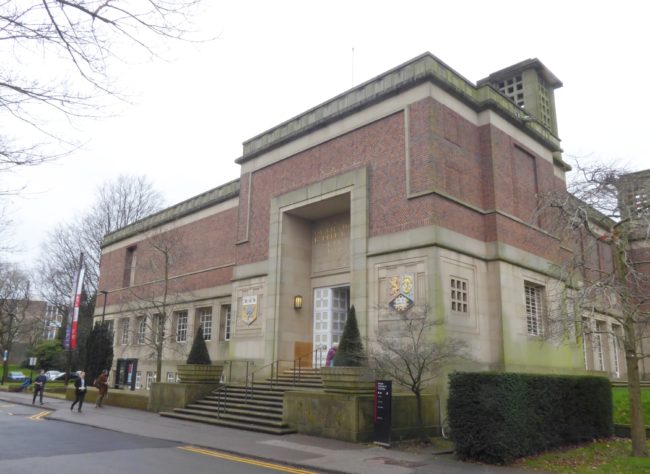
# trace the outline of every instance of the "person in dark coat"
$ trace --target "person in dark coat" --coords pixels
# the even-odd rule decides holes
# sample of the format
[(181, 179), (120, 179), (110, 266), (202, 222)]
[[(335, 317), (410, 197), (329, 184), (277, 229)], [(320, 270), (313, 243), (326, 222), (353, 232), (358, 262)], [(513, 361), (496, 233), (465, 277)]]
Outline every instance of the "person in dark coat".
[(35, 379), (34, 384), (34, 388), (33, 399), (32, 404), (34, 405), (37, 397), (40, 393), (40, 404), (43, 405), (43, 398), (44, 388), (47, 381), (47, 378), (44, 370), (41, 370), (39, 376)]
[(105, 368), (100, 375), (96, 378), (94, 385), (98, 389), (99, 393), (96, 402), (96, 407), (102, 407), (102, 403), (107, 395), (108, 391), (108, 372)]
[(79, 403), (78, 412), (81, 412), (83, 403), (87, 390), (85, 379), (85, 372), (81, 371), (79, 373), (79, 378), (75, 382), (75, 401), (71, 404), (70, 410), (73, 410), (76, 404)]

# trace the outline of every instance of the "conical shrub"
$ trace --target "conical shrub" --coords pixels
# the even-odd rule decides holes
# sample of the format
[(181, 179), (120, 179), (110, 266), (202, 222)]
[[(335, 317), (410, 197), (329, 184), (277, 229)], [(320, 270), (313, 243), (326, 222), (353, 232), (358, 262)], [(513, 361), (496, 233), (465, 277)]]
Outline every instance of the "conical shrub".
[(187, 364), (211, 365), (211, 361), (206, 343), (203, 334), (202, 326), (199, 326), (197, 333), (195, 337), (189, 354), (187, 360)]
[(345, 367), (358, 367), (367, 365), (367, 358), (364, 351), (360, 333), (358, 327), (354, 305), (351, 305), (348, 315), (334, 361), (334, 366)]

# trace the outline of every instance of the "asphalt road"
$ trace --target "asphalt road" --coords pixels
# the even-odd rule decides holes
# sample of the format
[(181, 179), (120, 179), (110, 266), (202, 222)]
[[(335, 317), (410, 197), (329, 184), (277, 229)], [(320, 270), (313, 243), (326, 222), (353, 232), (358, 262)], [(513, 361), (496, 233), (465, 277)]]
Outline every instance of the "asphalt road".
[(4, 474), (42, 472), (56, 472), (66, 474), (98, 474), (105, 473), (138, 474), (215, 473), (234, 474), (283, 473), (305, 474), (313, 472), (219, 452), (214, 450), (182, 445), (173, 442), (115, 432), (98, 428), (63, 422), (47, 420), (47, 411), (38, 405), (34, 407), (16, 405), (0, 401), (0, 472)]

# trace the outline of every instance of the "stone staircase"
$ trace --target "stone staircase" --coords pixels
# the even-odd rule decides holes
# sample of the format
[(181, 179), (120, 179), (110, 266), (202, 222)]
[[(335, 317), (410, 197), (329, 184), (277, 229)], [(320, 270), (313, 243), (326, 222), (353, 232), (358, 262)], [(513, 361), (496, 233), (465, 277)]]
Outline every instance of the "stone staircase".
[(287, 370), (280, 374), (275, 378), (257, 382), (247, 388), (244, 384), (230, 384), (223, 386), (204, 398), (183, 408), (177, 408), (170, 412), (160, 412), (161, 416), (267, 433), (280, 435), (296, 432), (283, 421), (283, 397), (285, 391), (294, 390), (322, 390), (322, 382), (319, 369), (304, 368), (299, 371)]

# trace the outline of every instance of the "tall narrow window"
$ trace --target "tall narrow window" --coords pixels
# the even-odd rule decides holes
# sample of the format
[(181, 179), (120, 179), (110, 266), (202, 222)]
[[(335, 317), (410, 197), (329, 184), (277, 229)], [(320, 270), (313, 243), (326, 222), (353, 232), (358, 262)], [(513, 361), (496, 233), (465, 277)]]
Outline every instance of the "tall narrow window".
[(131, 246), (126, 249), (124, 272), (123, 281), (123, 287), (128, 287), (133, 285), (135, 280), (136, 254), (137, 246)]
[(152, 326), (154, 333), (154, 339), (156, 343), (163, 341), (165, 337), (165, 333), (164, 320), (162, 314), (157, 314), (153, 316), (153, 322)]
[(145, 344), (146, 340), (146, 317), (143, 316), (138, 318), (137, 337), (137, 344), (141, 344), (139, 345)]
[(114, 336), (114, 321), (112, 320), (106, 320), (105, 323), (107, 331), (110, 334), (111, 340)]
[(526, 313), (527, 331), (528, 335), (537, 336), (542, 335), (542, 297), (543, 287), (538, 286), (527, 283), (525, 283), (525, 297)]
[(596, 322), (596, 331), (593, 336), (593, 341), (595, 354), (596, 364), (597, 364), (596, 369), (600, 371), (604, 371), (605, 370), (603, 350), (602, 339), (602, 330), (603, 322)]
[(198, 325), (203, 328), (203, 334), (205, 341), (210, 341), (212, 333), (212, 308), (201, 308), (197, 310), (197, 319)]
[(181, 342), (186, 342), (187, 338), (188, 316), (188, 311), (179, 311), (175, 313), (176, 319), (176, 342), (183, 343)]
[(613, 357), (613, 366), (614, 374), (615, 378), (620, 378), (621, 375), (620, 372), (619, 341), (618, 336), (620, 332), (620, 326), (616, 325), (612, 325), (612, 332), (611, 336)]
[(223, 341), (229, 341), (231, 338), (232, 327), (231, 316), (231, 305), (221, 305), (220, 326), (220, 339)]
[(124, 318), (121, 322), (122, 322), (121, 333), (121, 345), (127, 345), (128, 343), (129, 329), (129, 325), (130, 321), (128, 318)]
[(468, 284), (467, 280), (454, 277), (450, 278), (450, 290), (451, 310), (454, 312), (463, 313), (467, 314), (469, 309), (468, 304)]
[(590, 344), (590, 336), (591, 332), (590, 323), (587, 318), (582, 318), (582, 327), (583, 349), (584, 363), (585, 369), (590, 370), (590, 361), (589, 352), (588, 348)]
[(147, 371), (146, 374), (146, 384), (145, 388), (146, 390), (150, 390), (152, 385), (155, 380), (156, 376), (156, 372)]

